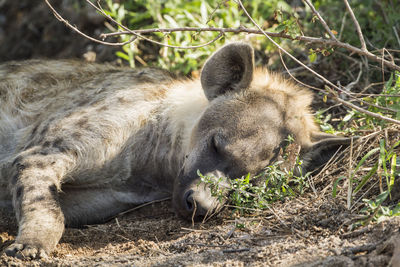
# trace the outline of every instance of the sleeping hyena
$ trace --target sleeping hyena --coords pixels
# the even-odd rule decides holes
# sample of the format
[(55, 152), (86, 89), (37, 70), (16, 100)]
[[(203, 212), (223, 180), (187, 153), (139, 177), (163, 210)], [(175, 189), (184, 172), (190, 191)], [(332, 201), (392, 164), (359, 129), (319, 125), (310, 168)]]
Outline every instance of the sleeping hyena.
[(14, 243), (5, 250), (6, 255), (28, 258), (43, 257), (53, 250), (61, 237), (65, 226), (77, 226), (101, 222), (135, 205), (171, 196), (176, 212), (185, 218), (200, 217), (220, 208), (222, 204), (212, 197), (209, 188), (199, 182), (198, 169), (202, 174), (230, 178), (239, 177), (248, 173), (255, 173), (274, 161), (282, 144), (290, 133), (294, 136), (305, 157), (303, 167), (306, 172), (325, 162), (332, 154), (332, 150), (349, 141), (319, 132), (308, 109), (312, 97), (310, 92), (262, 69), (254, 69), (253, 50), (248, 44), (232, 43), (221, 48), (206, 63), (198, 80), (177, 80), (165, 71), (150, 69), (137, 70), (71, 61), (40, 61), (10, 62), (0, 66), (0, 204), (13, 206), (19, 225), (18, 234)]

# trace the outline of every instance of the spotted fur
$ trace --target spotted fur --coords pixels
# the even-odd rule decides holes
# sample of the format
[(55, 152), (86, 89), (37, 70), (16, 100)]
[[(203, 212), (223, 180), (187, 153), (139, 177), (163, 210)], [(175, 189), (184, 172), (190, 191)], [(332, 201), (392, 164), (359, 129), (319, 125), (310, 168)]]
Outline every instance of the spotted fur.
[(201, 79), (175, 79), (167, 72), (155, 69), (138, 70), (66, 60), (56, 61), (33, 60), (0, 64), (0, 206), (13, 206), (19, 225), (19, 231), (14, 244), (5, 250), (8, 255), (31, 258), (42, 257), (53, 250), (61, 237), (65, 226), (75, 226), (101, 222), (135, 205), (173, 195), (174, 208), (184, 217), (202, 216), (220, 206), (205, 186), (199, 185), (197, 172), (232, 178), (251, 172), (255, 173), (274, 160), (277, 151), (288, 134), (293, 134), (306, 151), (314, 145), (314, 136), (322, 137), (314, 123), (309, 108), (312, 97), (310, 92), (264, 69), (254, 70), (252, 47), (242, 43), (233, 43), (222, 48), (212, 56), (203, 69)]

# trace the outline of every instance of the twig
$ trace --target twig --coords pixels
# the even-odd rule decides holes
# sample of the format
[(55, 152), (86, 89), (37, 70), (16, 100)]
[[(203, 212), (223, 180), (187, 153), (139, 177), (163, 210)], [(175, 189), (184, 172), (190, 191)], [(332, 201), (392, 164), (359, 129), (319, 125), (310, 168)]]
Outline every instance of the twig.
[(355, 16), (351, 7), (348, 2), (348, 0), (343, 0), (346, 6), (346, 8), (350, 15), (356, 28), (357, 34), (358, 34), (361, 45), (361, 49), (366, 52), (368, 52), (364, 38), (362, 33), (361, 28)]
[[(192, 46), (180, 46), (170, 45), (153, 40), (135, 32), (113, 19), (110, 15), (106, 14), (102, 8), (95, 5), (90, 0), (86, 0), (86, 2), (90, 4), (93, 7), (105, 17), (126, 31), (142, 39), (152, 43), (166, 47), (180, 49), (195, 49), (207, 46), (221, 38), (223, 36), (223, 32), (220, 32), (217, 37), (203, 44)], [(100, 6), (99, 2), (98, 1), (99, 6)]]
[(342, 234), (341, 237), (344, 238), (354, 238), (364, 234), (371, 231), (372, 230), (370, 225), (369, 225), (359, 230), (346, 233)]
[(352, 108), (360, 112), (368, 115), (375, 118), (383, 120), (400, 125), (400, 121), (395, 119), (390, 118), (370, 111), (366, 110), (355, 105), (350, 102), (344, 100), (337, 97), (334, 97), (335, 100), (340, 103), (350, 108)]
[(189, 228), (181, 227), (181, 230), (192, 232), (207, 233), (211, 231), (207, 230), (193, 229)]
[(353, 183), (352, 174), (352, 169), (353, 151), (353, 138), (351, 138), (350, 143), (350, 147), (349, 162), (348, 179), (348, 183), (347, 202), (347, 209), (350, 210), (351, 206), (352, 194), (353, 190), (352, 187)]
[[(237, 28), (230, 28), (208, 27), (187, 27), (165, 28), (160, 28), (142, 29), (125, 31), (121, 31), (108, 33), (104, 33), (99, 36), (105, 38), (113, 36), (117, 36), (127, 34), (132, 34), (132, 32), (140, 34), (161, 33), (184, 32), (190, 31), (195, 32), (212, 32), (235, 33), (241, 33), (258, 34), (262, 34), (262, 32), (258, 30), (246, 28), (246, 27), (241, 26)], [(280, 37), (290, 39), (295, 39), (283, 32), (278, 33), (274, 32), (267, 32), (267, 34), (273, 37)]]
[(392, 28), (395, 35), (397, 41), (400, 47), (400, 40), (399, 36), (397, 32), (397, 30), (395, 26), (392, 27)]
[(185, 245), (189, 245), (203, 247), (222, 247), (229, 248), (229, 245), (216, 245), (212, 244), (196, 243), (184, 243)]
[(113, 217), (115, 217), (120, 216), (133, 211), (141, 208), (152, 204), (155, 203), (163, 202), (164, 201), (169, 200), (172, 198), (170, 197), (166, 197), (168, 198), (158, 199), (160, 200), (155, 200), (148, 202), (145, 203), (135, 207), (127, 210), (120, 213)]
[(250, 251), (250, 249), (248, 248), (242, 248), (238, 249), (229, 249), (221, 251), (224, 253), (232, 253), (243, 252)]
[(357, 254), (361, 252), (370, 252), (376, 249), (376, 248), (378, 244), (365, 244), (367, 245), (363, 245), (355, 247), (344, 249), (342, 252), (342, 254), (346, 255), (353, 254)]
[(330, 36), (333, 40), (337, 41), (336, 37), (335, 36), (325, 21), (319, 13), (315, 8), (313, 4), (308, 0), (303, 0), (311, 9), (313, 13), (317, 16), (320, 22), (326, 31)]
[(339, 32), (338, 41), (340, 41), (342, 37), (344, 30), (345, 23), (346, 21), (347, 13), (344, 13), (341, 23), (340, 31)]
[(48, 1), (49, 0), (45, 0), (46, 3), (49, 7), (53, 13), (56, 18), (61, 22), (63, 22), (65, 25), (84, 37), (89, 39), (90, 40), (101, 44), (113, 46), (122, 46), (130, 43), (134, 41), (137, 37), (134, 36), (129, 40), (125, 42), (119, 42), (115, 43), (107, 42), (99, 40), (87, 35), (79, 30), (78, 28), (72, 25), (60, 15)]
[[(103, 10), (88, 0), (85, 0), (106, 18), (120, 27), (125, 30), (112, 33), (102, 34), (101, 37), (104, 38), (111, 36), (125, 35), (129, 34), (134, 35), (131, 39), (125, 42), (109, 42), (91, 37), (81, 31), (76, 27), (72, 25), (59, 14), (49, 2), (49, 0), (45, 0), (45, 1), (57, 19), (65, 24), (69, 28), (88, 39), (101, 44), (113, 46), (122, 46), (132, 42), (139, 38), (158, 45), (172, 48), (183, 49), (194, 49), (206, 46), (216, 41), (226, 33), (246, 33), (266, 35), (273, 37), (277, 37), (305, 42), (311, 44), (317, 44), (327, 46), (343, 48), (352, 53), (355, 53), (362, 56), (366, 56), (370, 60), (384, 64), (386, 67), (400, 71), (400, 66), (379, 57), (366, 50), (358, 48), (346, 43), (341, 42), (336, 39), (330, 39), (302, 36), (292, 37), (284, 33), (265, 32), (261, 28), (255, 29), (249, 29), (244, 27), (232, 28), (218, 28), (208, 27), (202, 28), (190, 27), (155, 29), (132, 30), (114, 20), (111, 16), (107, 15)], [(178, 46), (170, 45), (153, 40), (142, 35), (142, 34), (157, 33), (155, 32), (166, 33), (178, 32), (179, 31), (191, 31), (198, 32), (213, 31), (221, 33), (212, 40), (203, 44), (192, 46)]]

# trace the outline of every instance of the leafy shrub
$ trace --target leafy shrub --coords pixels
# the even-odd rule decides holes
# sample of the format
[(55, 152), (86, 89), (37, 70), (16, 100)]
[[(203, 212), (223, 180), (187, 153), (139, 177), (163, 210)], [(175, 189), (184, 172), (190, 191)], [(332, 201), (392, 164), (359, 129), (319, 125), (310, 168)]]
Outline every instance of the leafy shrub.
[[(106, 13), (120, 23), (132, 29), (165, 28), (192, 27), (207, 27), (232, 28), (245, 27), (254, 28), (252, 23), (247, 20), (242, 11), (234, 1), (200, 0), (187, 1), (183, 0), (154, 0), (122, 1), (118, 3), (111, 0), (106, 0)], [(143, 61), (147, 64), (165, 68), (179, 73), (196, 75), (198, 70), (210, 54), (226, 40), (223, 38), (210, 45), (195, 49), (173, 49), (166, 47), (153, 47), (147, 42), (142, 45), (141, 41), (125, 45), (117, 55), (121, 58), (128, 61), (132, 67), (136, 64), (135, 57), (143, 57)], [(266, 1), (254, 0), (245, 2), (246, 7), (251, 11), (251, 15), (262, 25), (266, 26), (267, 30), (286, 31), (291, 34), (296, 34), (296, 26), (293, 18), (289, 15), (292, 9), (285, 1), (277, 0)], [(151, 38), (169, 45), (180, 46), (188, 46), (206, 43), (218, 36), (219, 32), (175, 32), (167, 34), (159, 33), (152, 34)], [(271, 50), (275, 49), (262, 35), (252, 39), (254, 45), (262, 50)], [(229, 40), (242, 39), (242, 36), (225, 33)], [(122, 36), (120, 41), (128, 41), (131, 36)], [(150, 45), (152, 51), (146, 51)], [(278, 15), (275, 11), (279, 10)]]

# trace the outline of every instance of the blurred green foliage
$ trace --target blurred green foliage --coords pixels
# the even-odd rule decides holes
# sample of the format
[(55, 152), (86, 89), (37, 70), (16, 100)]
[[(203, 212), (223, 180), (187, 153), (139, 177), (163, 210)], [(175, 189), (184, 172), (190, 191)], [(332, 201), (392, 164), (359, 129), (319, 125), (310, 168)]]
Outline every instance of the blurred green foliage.
[[(132, 29), (166, 28), (189, 27), (216, 27), (231, 28), (244, 27), (255, 28), (244, 15), (235, 1), (200, 0), (154, 0), (120, 1), (106, 0), (105, 12), (122, 24)], [(132, 67), (136, 64), (135, 56), (139, 56), (149, 65), (162, 67), (178, 73), (189, 74), (199, 69), (210, 54), (227, 39), (232, 40), (237, 40), (249, 37), (226, 33), (226, 37), (208, 46), (196, 49), (174, 49), (166, 47), (157, 47), (152, 49), (157, 51), (157, 55), (146, 53), (140, 44), (134, 43), (125, 45), (117, 55), (121, 58), (128, 61)], [(277, 0), (265, 1), (259, 0), (245, 1), (246, 8), (250, 11), (253, 18), (267, 30), (276, 31), (285, 31), (293, 35), (299, 32), (293, 18), (290, 14), (293, 10), (285, 1)], [(206, 43), (217, 36), (218, 32), (176, 32), (167, 34), (157, 33), (148, 36), (153, 39), (170, 45), (181, 46), (191, 46)], [(253, 44), (259, 49), (271, 51), (275, 49), (263, 36), (252, 37)], [(122, 36), (121, 41), (128, 41), (131, 36)], [(147, 41), (146, 46), (152, 46)]]

